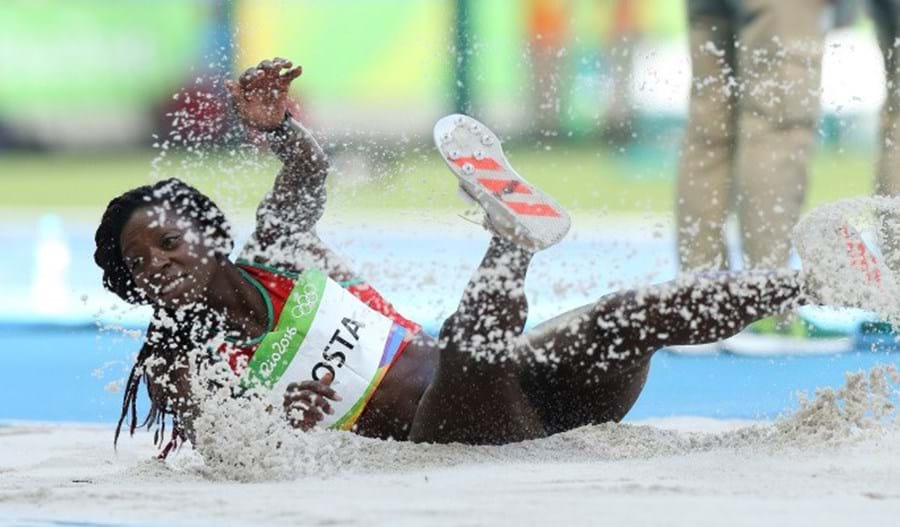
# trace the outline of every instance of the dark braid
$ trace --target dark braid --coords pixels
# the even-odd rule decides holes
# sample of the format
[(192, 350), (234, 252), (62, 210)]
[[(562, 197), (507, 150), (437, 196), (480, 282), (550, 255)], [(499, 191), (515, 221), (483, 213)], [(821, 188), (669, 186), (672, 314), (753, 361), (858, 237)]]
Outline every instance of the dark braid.
[[(213, 314), (192, 316), (192, 324), (183, 325), (173, 329), (160, 321), (174, 319), (174, 315), (168, 311), (158, 310), (154, 315), (148, 328), (144, 343), (132, 368), (125, 386), (121, 411), (114, 437), (114, 445), (116, 444), (126, 419), (130, 420), (127, 427), (131, 436), (138, 427), (156, 428), (153, 441), (162, 448), (165, 441), (166, 422), (170, 417), (173, 423), (172, 442), (185, 438), (170, 397), (169, 381), (169, 375), (178, 357), (188, 358), (188, 352), (199, 347), (210, 339), (219, 322)], [(142, 422), (138, 423), (137, 400), (142, 379), (147, 389), (150, 407), (146, 416)], [(161, 360), (164, 372), (156, 379), (153, 375), (153, 366), (157, 364), (157, 360)], [(200, 360), (206, 358), (202, 354), (194, 358)], [(199, 369), (199, 364), (194, 364), (194, 370)]]
[[(222, 212), (211, 199), (193, 187), (173, 178), (133, 189), (110, 201), (95, 235), (96, 248), (93, 259), (103, 271), (103, 283), (106, 288), (131, 304), (146, 304), (147, 300), (138, 289), (123, 259), (120, 242), (121, 231), (137, 209), (149, 206), (160, 206), (185, 218), (193, 219), (207, 238), (217, 241), (215, 251), (220, 257), (227, 257), (233, 246), (230, 228)], [(132, 435), (138, 426), (157, 427), (154, 440), (160, 447), (165, 440), (165, 424), (168, 416), (173, 419), (173, 441), (183, 436), (166, 388), (150, 389), (153, 380), (147, 366), (150, 359), (162, 359), (167, 378), (180, 351), (186, 352), (199, 345), (199, 340), (186, 328), (173, 329), (158, 322), (166, 318), (172, 321), (171, 314), (158, 308), (148, 329), (144, 343), (132, 368), (126, 383), (121, 412), (115, 432), (114, 445), (118, 440), (123, 424), (130, 414), (129, 430)], [(147, 415), (139, 426), (137, 414), (137, 399), (142, 378), (147, 387), (151, 405)], [(155, 379), (158, 387), (160, 379)]]
[[(129, 432), (132, 436), (138, 425), (136, 403), (142, 377), (149, 387), (150, 379), (144, 365), (153, 352), (153, 348), (145, 343), (141, 349), (128, 377), (125, 388), (120, 416), (116, 428), (114, 438), (114, 446), (117, 442), (123, 425), (130, 412)], [(145, 419), (140, 426), (151, 426), (165, 420), (166, 408), (150, 397), (151, 406)], [(162, 401), (164, 406), (168, 401)], [(158, 438), (154, 440), (158, 443)]]

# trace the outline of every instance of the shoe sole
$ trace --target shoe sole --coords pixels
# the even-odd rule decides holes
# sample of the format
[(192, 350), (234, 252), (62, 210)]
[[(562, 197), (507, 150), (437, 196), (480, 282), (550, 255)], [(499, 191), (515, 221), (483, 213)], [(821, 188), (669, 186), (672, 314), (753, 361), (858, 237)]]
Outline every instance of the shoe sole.
[(504, 154), (500, 140), (487, 126), (472, 118), (458, 113), (441, 118), (434, 126), (434, 141), (444, 161), (459, 180), (460, 187), (483, 208), (488, 217), (491, 229), (500, 235), (522, 246), (535, 250), (543, 249), (559, 242), (567, 233), (571, 225), (570, 216), (554, 199), (526, 181), (511, 166)]
[(839, 229), (840, 236), (845, 246), (848, 259), (849, 267), (859, 272), (863, 281), (867, 285), (872, 285), (881, 286), (883, 282), (883, 277), (889, 276), (886, 270), (883, 270), (880, 261), (875, 255), (866, 245), (858, 231), (848, 224), (844, 224)]
[[(893, 309), (896, 303), (896, 283), (892, 272), (883, 264), (882, 260), (865, 242), (860, 232), (841, 217), (823, 217), (814, 223), (807, 225), (805, 235), (794, 241), (802, 257), (804, 267), (814, 280), (814, 295), (825, 304), (846, 307), (854, 307), (877, 312), (882, 315), (883, 309)], [(840, 245), (832, 249), (827, 248), (832, 242)]]

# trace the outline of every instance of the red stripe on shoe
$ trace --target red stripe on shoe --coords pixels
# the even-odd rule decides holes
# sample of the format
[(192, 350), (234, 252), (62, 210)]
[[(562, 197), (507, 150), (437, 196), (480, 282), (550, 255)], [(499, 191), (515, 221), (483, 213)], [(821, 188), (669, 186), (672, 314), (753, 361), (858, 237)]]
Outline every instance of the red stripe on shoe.
[(510, 179), (502, 179), (478, 178), (478, 182), (484, 187), (492, 193), (509, 194), (532, 194), (531, 189), (527, 186), (516, 180)]
[(515, 202), (505, 201), (503, 202), (516, 213), (520, 215), (551, 217), (559, 217), (562, 215), (552, 207), (546, 204), (539, 203)]
[(467, 163), (471, 164), (476, 169), (494, 171), (500, 171), (503, 167), (497, 161), (492, 158), (487, 158), (477, 159), (474, 157), (465, 157), (452, 160), (454, 164), (460, 167)]
[[(881, 284), (881, 275), (875, 255), (869, 252), (865, 244), (862, 240), (855, 240), (851, 237), (848, 226), (841, 227), (841, 234), (845, 241), (846, 248), (851, 259), (850, 266), (861, 270), (865, 276), (867, 283)], [(869, 267), (870, 262), (872, 267)]]

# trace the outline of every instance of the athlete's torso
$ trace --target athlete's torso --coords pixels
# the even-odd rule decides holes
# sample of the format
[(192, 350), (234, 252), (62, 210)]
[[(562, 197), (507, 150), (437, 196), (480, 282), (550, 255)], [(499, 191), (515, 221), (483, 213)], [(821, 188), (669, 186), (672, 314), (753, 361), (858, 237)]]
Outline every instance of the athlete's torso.
[[(372, 287), (362, 283), (340, 284), (331, 280), (323, 272), (312, 269), (298, 275), (246, 263), (239, 263), (245, 278), (256, 286), (266, 301), (269, 322), (265, 333), (249, 342), (226, 344), (219, 350), (226, 355), (230, 365), (246, 385), (262, 385), (270, 389), (273, 399), (278, 397), (289, 383), (312, 379), (317, 380), (328, 372), (333, 378), (332, 386), (345, 400), (334, 405), (336, 412), (319, 424), (338, 429), (356, 429), (355, 425), (373, 400), (379, 409), (385, 397), (396, 391), (398, 374), (390, 375), (413, 338), (420, 330), (419, 326), (401, 316)], [(399, 372), (409, 370), (409, 361), (402, 361)]]

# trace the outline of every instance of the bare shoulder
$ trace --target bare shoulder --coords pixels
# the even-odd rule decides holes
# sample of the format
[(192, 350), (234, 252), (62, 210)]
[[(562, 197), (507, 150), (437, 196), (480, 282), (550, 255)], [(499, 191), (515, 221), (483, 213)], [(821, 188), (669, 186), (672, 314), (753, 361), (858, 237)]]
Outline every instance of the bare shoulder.
[(299, 274), (308, 269), (318, 269), (324, 272), (332, 279), (339, 282), (352, 281), (358, 278), (348, 263), (328, 246), (314, 231), (298, 232), (285, 232), (275, 239), (261, 240), (267, 233), (258, 231), (253, 233), (238, 257), (238, 262), (245, 262), (255, 265), (266, 266), (287, 273)]

